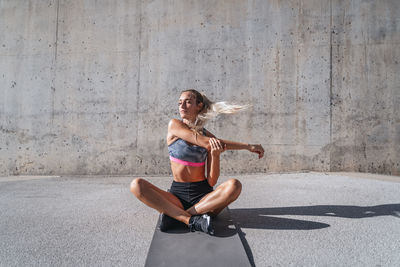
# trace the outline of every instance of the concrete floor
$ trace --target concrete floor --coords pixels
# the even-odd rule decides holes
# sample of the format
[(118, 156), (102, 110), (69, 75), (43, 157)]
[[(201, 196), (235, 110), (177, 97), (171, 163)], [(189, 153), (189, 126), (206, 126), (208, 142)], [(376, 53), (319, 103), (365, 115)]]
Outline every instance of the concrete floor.
[[(243, 184), (242, 194), (236, 202), (230, 205), (231, 213), (243, 232), (243, 241), (251, 262), (257, 266), (400, 266), (400, 177), (354, 173), (310, 173), (240, 175), (236, 176)], [(130, 177), (81, 176), (77, 177), (0, 177), (0, 266), (143, 266), (153, 234), (158, 214), (134, 198), (129, 191)], [(159, 187), (167, 189), (171, 181), (171, 177), (144, 177)], [(231, 177), (221, 177), (222, 182)]]

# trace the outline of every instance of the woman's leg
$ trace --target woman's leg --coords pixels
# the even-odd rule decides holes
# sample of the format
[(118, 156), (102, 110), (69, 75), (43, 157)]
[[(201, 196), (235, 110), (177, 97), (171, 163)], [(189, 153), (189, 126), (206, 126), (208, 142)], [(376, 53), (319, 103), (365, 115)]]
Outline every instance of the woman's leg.
[(220, 185), (213, 191), (204, 196), (199, 202), (186, 211), (193, 215), (207, 213), (213, 216), (215, 216), (231, 203), (237, 199), (241, 192), (242, 184), (236, 179), (230, 179)]
[(166, 214), (188, 225), (191, 214), (184, 210), (182, 205), (180, 201), (176, 196), (169, 192), (164, 191), (143, 179), (141, 178), (135, 178), (131, 183), (130, 187), (130, 191), (141, 201), (148, 206)]

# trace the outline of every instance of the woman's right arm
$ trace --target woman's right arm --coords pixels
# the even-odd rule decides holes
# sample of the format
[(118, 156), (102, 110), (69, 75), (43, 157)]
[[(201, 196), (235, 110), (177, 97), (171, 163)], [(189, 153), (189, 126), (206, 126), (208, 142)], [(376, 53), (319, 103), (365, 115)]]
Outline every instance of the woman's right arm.
[(210, 155), (207, 160), (208, 164), (207, 166), (208, 168), (207, 178), (209, 185), (213, 187), (217, 182), (220, 175), (220, 154), (225, 151), (224, 145), (223, 145), (221, 141), (216, 138), (210, 138), (210, 142), (211, 150), (208, 155)]
[(194, 132), (194, 131), (190, 130), (186, 124), (179, 120), (175, 119), (171, 119), (168, 125), (168, 133), (169, 135), (178, 137), (188, 142), (205, 148), (209, 151), (211, 149), (211, 145), (209, 143), (209, 137)]

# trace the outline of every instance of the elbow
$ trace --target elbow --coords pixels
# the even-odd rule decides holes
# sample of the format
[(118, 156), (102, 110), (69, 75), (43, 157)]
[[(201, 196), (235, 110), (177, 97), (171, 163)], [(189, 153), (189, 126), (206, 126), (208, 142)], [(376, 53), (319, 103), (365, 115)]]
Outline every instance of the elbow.
[(216, 183), (217, 182), (213, 182), (209, 181), (208, 182), (211, 187), (214, 187)]
[(217, 181), (218, 178), (211, 177), (207, 177), (209, 178), (207, 179), (210, 186), (213, 187), (216, 185)]

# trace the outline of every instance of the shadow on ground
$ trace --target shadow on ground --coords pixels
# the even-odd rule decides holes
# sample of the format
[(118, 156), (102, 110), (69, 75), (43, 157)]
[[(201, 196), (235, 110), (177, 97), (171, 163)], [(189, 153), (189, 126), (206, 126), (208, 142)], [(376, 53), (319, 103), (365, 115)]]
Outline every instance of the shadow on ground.
[(262, 229), (289, 230), (312, 230), (325, 228), (331, 226), (328, 224), (311, 221), (273, 217), (270, 215), (290, 215), (313, 216), (324, 216), (350, 218), (354, 219), (367, 218), (379, 216), (394, 216), (400, 218), (400, 204), (385, 204), (387, 205), (369, 206), (355, 206), (333, 205), (300, 206), (294, 207), (264, 208), (238, 209), (230, 209), (231, 217), (236, 223), (236, 229), (237, 229), (247, 255), (252, 266), (255, 266), (254, 258), (250, 247), (245, 237), (246, 234), (242, 232), (241, 227), (245, 228)]
[(240, 227), (247, 228), (263, 229), (298, 230), (309, 230), (325, 228), (331, 226), (327, 224), (311, 221), (273, 217), (270, 215), (289, 215), (312, 216), (320, 216), (339, 217), (356, 219), (380, 216), (394, 216), (400, 218), (400, 204), (385, 204), (387, 205), (369, 206), (355, 206), (333, 205), (300, 206), (290, 207), (266, 208), (238, 209), (231, 209), (230, 211), (233, 219), (238, 223)]
[[(304, 220), (275, 217), (272, 216), (276, 215), (320, 216), (339, 217), (356, 219), (380, 216), (394, 216), (400, 218), (400, 204), (386, 204), (388, 205), (368, 206), (363, 207), (359, 206), (330, 205), (301, 206), (287, 207), (265, 208), (235, 209), (226, 208), (226, 211), (222, 213), (213, 219), (215, 231), (215, 236), (220, 238), (229, 237), (238, 234), (245, 250), (251, 266), (255, 266), (253, 254), (251, 249), (246, 239), (246, 235), (241, 228), (265, 229), (280, 230), (310, 230), (326, 228), (331, 225), (319, 222)], [(174, 228), (170, 229), (167, 233), (174, 234), (184, 234), (189, 232), (187, 226), (181, 223), (177, 223)]]

